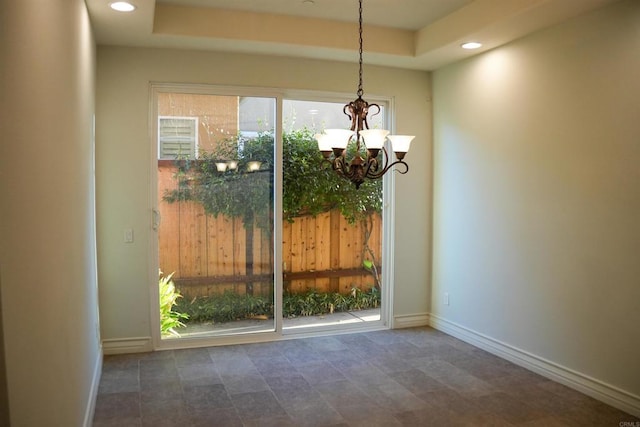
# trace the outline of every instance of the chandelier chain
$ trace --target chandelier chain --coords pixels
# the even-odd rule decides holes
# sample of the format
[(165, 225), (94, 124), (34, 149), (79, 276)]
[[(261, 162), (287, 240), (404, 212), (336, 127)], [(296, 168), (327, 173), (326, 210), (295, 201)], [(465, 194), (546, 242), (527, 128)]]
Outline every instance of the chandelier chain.
[(363, 10), (362, 5), (363, 0), (359, 0), (359, 83), (357, 93), (357, 97), (362, 97), (363, 93), (363, 27), (363, 23), (362, 14)]
[[(394, 170), (405, 175), (409, 168), (404, 158), (413, 136), (395, 136), (395, 141), (400, 142), (396, 150), (396, 144), (386, 130), (369, 130), (368, 115), (375, 116), (381, 112), (381, 107), (377, 104), (369, 103), (362, 98), (363, 93), (363, 0), (359, 0), (359, 77), (357, 93), (357, 99), (346, 104), (343, 108), (343, 112), (351, 121), (350, 130), (332, 129), (339, 141), (331, 142), (327, 138), (332, 139), (329, 130), (316, 136), (324, 161), (330, 164), (333, 170), (339, 175), (351, 181), (357, 189), (368, 179), (379, 179), (396, 165), (402, 168)], [(393, 161), (384, 146), (385, 141), (387, 138), (391, 141), (397, 160)], [(348, 149), (349, 144), (355, 144), (355, 152)], [(361, 142), (366, 150), (366, 158), (362, 157), (365, 153), (361, 149)], [(382, 153), (382, 159), (378, 161), (379, 153)], [(370, 139), (367, 143), (364, 138)]]

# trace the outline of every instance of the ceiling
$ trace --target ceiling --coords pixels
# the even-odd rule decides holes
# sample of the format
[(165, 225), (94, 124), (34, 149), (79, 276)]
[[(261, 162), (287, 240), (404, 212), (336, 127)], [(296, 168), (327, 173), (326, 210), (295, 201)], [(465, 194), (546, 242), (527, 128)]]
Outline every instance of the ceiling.
[[(213, 50), (349, 61), (358, 61), (358, 0), (131, 0), (137, 7), (135, 12), (127, 14), (113, 11), (109, 7), (110, 0), (86, 0), (98, 44), (107, 45)], [(415, 69), (431, 70), (504, 44), (528, 34), (617, 0), (363, 0), (364, 63)], [(483, 42), (482, 48), (471, 52), (461, 49), (460, 44), (467, 41)]]

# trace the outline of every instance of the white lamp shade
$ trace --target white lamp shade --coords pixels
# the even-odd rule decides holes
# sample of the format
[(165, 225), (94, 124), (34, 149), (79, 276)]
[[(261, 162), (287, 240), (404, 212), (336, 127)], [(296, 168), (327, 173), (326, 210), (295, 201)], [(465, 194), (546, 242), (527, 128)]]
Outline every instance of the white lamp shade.
[(403, 135), (389, 135), (388, 137), (392, 144), (392, 150), (395, 152), (401, 152), (405, 153), (409, 151), (411, 141), (415, 138), (415, 136)]
[(368, 149), (381, 149), (383, 146), (389, 131), (381, 129), (368, 129), (360, 131), (360, 135), (364, 138), (364, 143)]
[(324, 151), (332, 151), (332, 141), (333, 143), (331, 136), (330, 136), (326, 134), (316, 134), (314, 136), (318, 143), (318, 147), (321, 152)]
[(351, 138), (355, 132), (350, 130), (342, 129), (327, 129), (323, 132), (331, 138), (330, 142), (331, 148), (346, 149), (347, 146)]
[(247, 164), (247, 170), (250, 172), (258, 171), (259, 170), (261, 166), (261, 162), (259, 161), (249, 161)]

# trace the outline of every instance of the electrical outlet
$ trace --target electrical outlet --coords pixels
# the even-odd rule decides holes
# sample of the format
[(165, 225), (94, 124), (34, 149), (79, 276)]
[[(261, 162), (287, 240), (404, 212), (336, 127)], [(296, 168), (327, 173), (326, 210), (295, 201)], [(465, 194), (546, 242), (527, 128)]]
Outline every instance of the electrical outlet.
[(125, 229), (124, 232), (124, 242), (127, 243), (133, 243), (134, 239), (133, 229)]
[(444, 294), (444, 304), (448, 306), (450, 305), (450, 301), (449, 294), (450, 293), (446, 292)]

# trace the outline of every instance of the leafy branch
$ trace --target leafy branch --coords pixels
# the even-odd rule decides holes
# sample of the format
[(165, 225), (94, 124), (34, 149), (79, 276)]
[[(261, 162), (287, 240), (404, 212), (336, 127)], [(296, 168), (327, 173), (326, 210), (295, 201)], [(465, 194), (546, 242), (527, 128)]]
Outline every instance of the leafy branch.
[[(215, 216), (222, 214), (231, 217), (241, 217), (246, 228), (255, 219), (258, 227), (267, 230), (271, 229), (273, 207), (274, 141), (273, 132), (263, 132), (253, 139), (238, 135), (224, 140), (212, 151), (202, 152), (197, 160), (181, 159), (176, 160), (177, 170), (175, 177), (178, 184), (176, 189), (165, 191), (164, 200), (171, 203), (186, 200), (200, 202), (207, 213)], [(379, 180), (365, 182), (358, 190), (347, 180), (340, 177), (328, 167), (323, 166), (322, 159), (312, 132), (307, 129), (289, 131), (283, 135), (283, 217), (291, 222), (298, 216), (309, 214), (314, 215), (337, 208), (350, 224), (363, 220), (373, 212), (380, 212), (382, 207), (382, 186)], [(220, 171), (215, 163), (237, 162), (237, 168)], [(247, 168), (252, 160), (261, 162), (260, 170), (248, 173)]]

